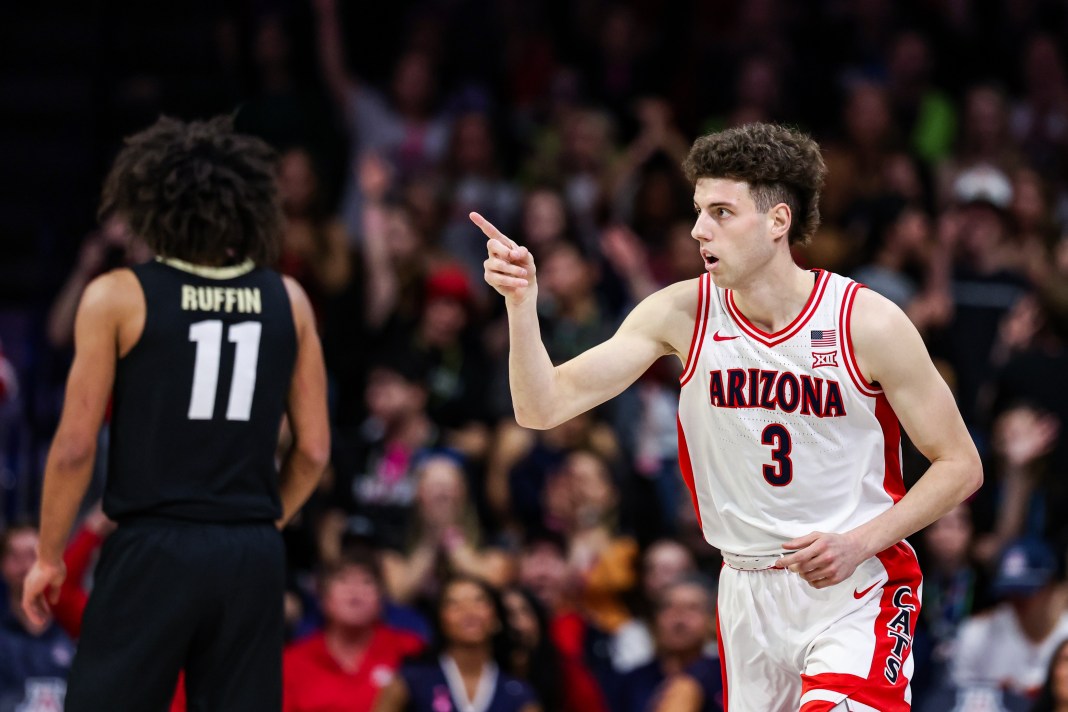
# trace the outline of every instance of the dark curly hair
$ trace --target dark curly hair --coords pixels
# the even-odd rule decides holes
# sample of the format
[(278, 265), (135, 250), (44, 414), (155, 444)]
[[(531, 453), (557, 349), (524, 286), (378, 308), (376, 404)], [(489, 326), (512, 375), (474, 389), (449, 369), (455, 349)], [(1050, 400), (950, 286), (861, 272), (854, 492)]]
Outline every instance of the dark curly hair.
[(700, 178), (723, 178), (746, 182), (758, 211), (766, 212), (779, 203), (785, 203), (791, 209), (792, 221), (789, 233), (789, 244), (806, 244), (820, 224), (819, 197), (827, 171), (818, 144), (806, 134), (784, 126), (762, 123), (752, 123), (700, 137), (696, 140), (683, 164), (683, 169), (690, 182), (695, 184)]
[(127, 138), (105, 181), (98, 215), (102, 218), (113, 213), (120, 214), (157, 254), (198, 264), (218, 266), (250, 259), (260, 265), (272, 263), (279, 250), (282, 217), (275, 179), (277, 153), (259, 138), (233, 132), (233, 116), (221, 116), (208, 120), (187, 123), (163, 116), (154, 125)]

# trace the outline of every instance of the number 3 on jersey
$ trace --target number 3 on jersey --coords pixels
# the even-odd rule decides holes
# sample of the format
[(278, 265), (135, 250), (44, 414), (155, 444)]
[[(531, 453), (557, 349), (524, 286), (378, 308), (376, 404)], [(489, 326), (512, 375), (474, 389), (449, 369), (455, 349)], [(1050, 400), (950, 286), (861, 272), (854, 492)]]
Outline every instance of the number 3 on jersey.
[[(191, 397), (188, 412), (189, 420), (211, 420), (214, 415), (218, 379), (221, 357), (223, 323), (219, 320), (207, 320), (190, 325), (189, 340), (197, 344)], [(250, 417), (258, 360), (262, 323), (250, 321), (234, 324), (229, 329), (228, 341), (236, 344), (233, 372), (226, 414), (227, 421), (248, 421)]]
[(764, 479), (773, 486), (786, 486), (792, 481), (792, 463), (790, 456), (792, 449), (792, 443), (789, 431), (782, 424), (772, 424), (765, 427), (761, 436), (762, 444), (772, 446), (771, 456), (776, 464), (764, 464), (762, 468)]

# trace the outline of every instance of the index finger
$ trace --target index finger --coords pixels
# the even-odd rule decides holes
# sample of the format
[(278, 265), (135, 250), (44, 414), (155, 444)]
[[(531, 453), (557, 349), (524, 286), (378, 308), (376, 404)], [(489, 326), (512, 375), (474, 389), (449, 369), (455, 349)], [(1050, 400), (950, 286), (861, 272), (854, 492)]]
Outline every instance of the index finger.
[(511, 249), (518, 249), (519, 245), (506, 236), (490, 222), (485, 218), (476, 212), (470, 212), (469, 217), (482, 231), (489, 238), (494, 239), (502, 243)]

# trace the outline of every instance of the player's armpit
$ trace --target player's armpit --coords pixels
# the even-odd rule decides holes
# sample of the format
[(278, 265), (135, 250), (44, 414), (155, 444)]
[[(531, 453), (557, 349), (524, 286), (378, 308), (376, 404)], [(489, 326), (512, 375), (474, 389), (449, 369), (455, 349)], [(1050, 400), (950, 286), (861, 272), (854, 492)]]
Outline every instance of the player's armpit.
[(882, 389), (894, 412), (916, 446), (930, 460), (957, 458), (978, 461), (977, 453), (948, 386), (933, 364), (921, 336), (906, 315), (893, 303), (868, 289), (860, 289), (857, 293), (850, 329), (858, 364), (863, 374)]
[(848, 533), (860, 541), (869, 555), (874, 555), (938, 519), (981, 486), (983, 479), (981, 462), (948, 386), (934, 367), (919, 333), (901, 310), (883, 297), (864, 289), (858, 292), (849, 326), (859, 367), (866, 377), (881, 388), (887, 402), (914, 444), (931, 462), (931, 467), (897, 504), (871, 521)]

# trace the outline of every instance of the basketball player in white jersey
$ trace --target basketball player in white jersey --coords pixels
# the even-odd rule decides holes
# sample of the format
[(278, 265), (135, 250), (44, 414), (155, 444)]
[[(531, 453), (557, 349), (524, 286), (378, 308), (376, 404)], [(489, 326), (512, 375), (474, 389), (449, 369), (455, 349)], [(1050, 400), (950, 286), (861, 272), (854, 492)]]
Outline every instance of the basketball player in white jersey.
[[(768, 124), (753, 124), (700, 138), (683, 166), (694, 185), (696, 219), (692, 232), (707, 270), (701, 278), (670, 285), (639, 303), (612, 338), (568, 362), (554, 367), (541, 341), (536, 309), (537, 285), (533, 256), (476, 213), (470, 216), (488, 237), (484, 279), (505, 297), (510, 327), (510, 383), (517, 421), (528, 428), (550, 428), (619, 394), (660, 357), (672, 353), (684, 363), (678, 419), (680, 461), (706, 540), (724, 554), (719, 597), (720, 639), (729, 712), (857, 710), (887, 712), (910, 709), (911, 647), (920, 605), (921, 576), (913, 550), (902, 539), (939, 518), (982, 484), (981, 464), (950, 393), (908, 318), (888, 300), (839, 275), (797, 266), (789, 248), (810, 238), (819, 224), (818, 200), (826, 169), (815, 141), (792, 130)], [(899, 422), (932, 466), (906, 495), (901, 476)]]

